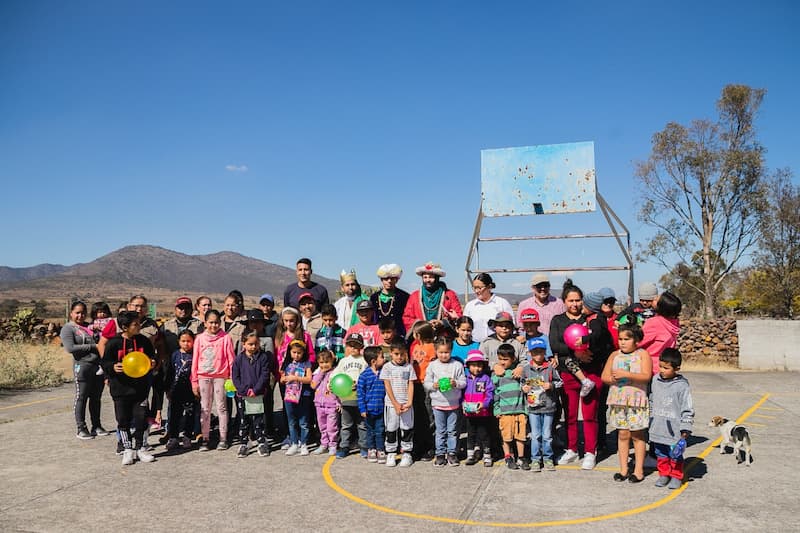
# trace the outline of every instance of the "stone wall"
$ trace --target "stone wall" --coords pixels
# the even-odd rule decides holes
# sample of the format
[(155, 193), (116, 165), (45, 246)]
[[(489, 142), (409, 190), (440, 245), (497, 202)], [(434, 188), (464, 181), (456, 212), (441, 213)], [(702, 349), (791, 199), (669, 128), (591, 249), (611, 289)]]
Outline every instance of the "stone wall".
[(695, 318), (681, 319), (681, 328), (678, 341), (678, 346), (685, 360), (702, 360), (711, 363), (729, 364), (734, 366), (738, 366), (739, 350), (739, 340), (735, 319), (726, 317), (709, 320)]

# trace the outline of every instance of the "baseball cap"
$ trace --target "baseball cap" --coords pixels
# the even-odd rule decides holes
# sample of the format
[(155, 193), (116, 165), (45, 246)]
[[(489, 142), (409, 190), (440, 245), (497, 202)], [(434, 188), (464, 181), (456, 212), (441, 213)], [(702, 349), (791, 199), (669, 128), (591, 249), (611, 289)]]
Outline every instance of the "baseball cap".
[(542, 349), (547, 350), (547, 344), (542, 337), (534, 337), (526, 341), (526, 347), (529, 352), (535, 349)]
[(496, 324), (506, 322), (511, 323), (513, 327), (514, 322), (513, 318), (511, 314), (507, 312), (499, 312), (493, 320), (489, 320), (488, 323), (489, 327), (493, 327)]
[(247, 312), (247, 319), (248, 321), (252, 321), (265, 320), (265, 318), (263, 312), (259, 309), (252, 309)]
[(178, 306), (187, 304), (191, 306), (193, 303), (191, 299), (185, 296), (182, 296), (177, 299), (175, 303), (175, 307), (179, 307)]
[(362, 300), (357, 304), (356, 311), (369, 310), (375, 309), (371, 301), (367, 299), (368, 300)]
[(261, 295), (259, 299), (259, 303), (262, 304), (266, 300), (270, 302), (270, 303), (274, 305), (275, 301), (273, 296), (268, 293), (266, 293)]
[(531, 280), (531, 286), (535, 286), (544, 283), (550, 283), (549, 277), (545, 274), (541, 273), (534, 275)]
[(347, 336), (347, 337), (345, 341), (345, 344), (354, 343), (354, 344), (358, 344), (363, 347), (364, 345), (364, 341), (362, 335), (358, 333), (352, 333)]
[(525, 308), (527, 309), (522, 310), (520, 314), (520, 318), (522, 323), (529, 322), (540, 322), (540, 318), (536, 310), (529, 308)]
[(305, 292), (301, 294), (300, 294), (297, 301), (300, 302), (304, 299), (307, 298), (311, 298), (311, 299), (316, 301), (313, 294), (310, 292)]

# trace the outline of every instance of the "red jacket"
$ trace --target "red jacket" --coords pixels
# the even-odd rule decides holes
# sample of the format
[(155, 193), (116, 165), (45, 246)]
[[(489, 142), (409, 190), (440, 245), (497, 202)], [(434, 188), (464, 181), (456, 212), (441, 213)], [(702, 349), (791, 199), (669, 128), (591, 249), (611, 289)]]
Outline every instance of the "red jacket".
[[(418, 289), (411, 294), (406, 305), (403, 315), (403, 321), (406, 331), (410, 331), (413, 324), (418, 321), (422, 320), (426, 320), (423, 310), (421, 298), (421, 290)], [(443, 310), (453, 311), (462, 317), (462, 308), (454, 291), (447, 289), (444, 293), (441, 299), (438, 312), (435, 318), (442, 319), (443, 314)]]

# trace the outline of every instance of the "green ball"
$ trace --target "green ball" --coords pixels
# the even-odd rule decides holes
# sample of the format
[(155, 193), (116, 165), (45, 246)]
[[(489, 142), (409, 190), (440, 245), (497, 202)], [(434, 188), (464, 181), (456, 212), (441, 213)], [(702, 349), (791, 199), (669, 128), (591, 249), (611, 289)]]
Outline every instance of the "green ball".
[(337, 374), (330, 379), (330, 389), (334, 394), (340, 398), (344, 398), (351, 395), (353, 392), (353, 381), (351, 377), (346, 374)]

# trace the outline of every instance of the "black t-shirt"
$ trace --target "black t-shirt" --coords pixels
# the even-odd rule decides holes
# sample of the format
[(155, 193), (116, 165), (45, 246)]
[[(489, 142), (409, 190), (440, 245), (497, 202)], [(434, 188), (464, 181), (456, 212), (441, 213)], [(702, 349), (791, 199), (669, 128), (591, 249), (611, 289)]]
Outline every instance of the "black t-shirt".
[(101, 364), (108, 379), (110, 393), (113, 398), (128, 396), (133, 396), (138, 399), (145, 399), (151, 383), (151, 371), (139, 378), (132, 378), (123, 373), (117, 373), (113, 368), (116, 363), (121, 362), (126, 354), (135, 351), (144, 352), (151, 360), (155, 360), (155, 352), (152, 344), (144, 335), (138, 334), (129, 339), (118, 335), (109, 340), (105, 347), (104, 353), (101, 360)]
[(299, 287), (297, 283), (293, 283), (286, 288), (284, 292), (284, 306), (290, 306), (296, 308), (299, 306), (299, 296), (307, 291), (312, 294), (316, 302), (317, 310), (319, 311), (323, 305), (329, 303), (329, 299), (327, 289), (323, 286), (315, 282), (311, 282), (311, 287), (307, 288)]

